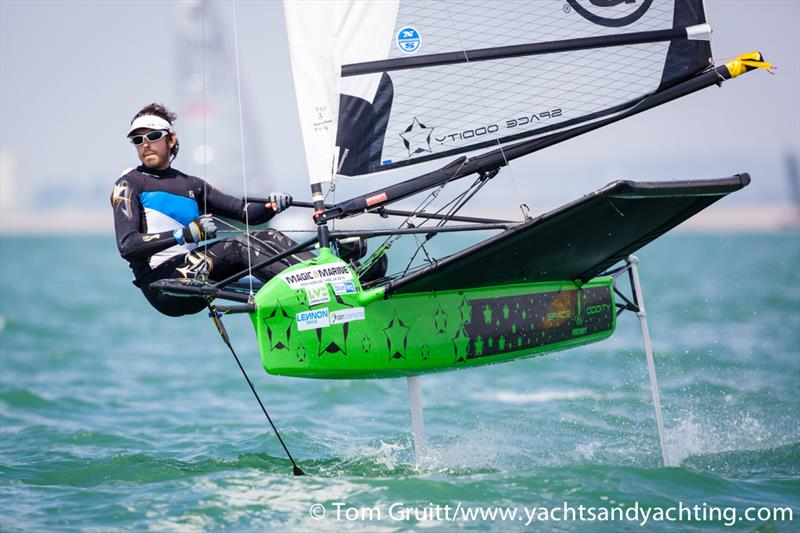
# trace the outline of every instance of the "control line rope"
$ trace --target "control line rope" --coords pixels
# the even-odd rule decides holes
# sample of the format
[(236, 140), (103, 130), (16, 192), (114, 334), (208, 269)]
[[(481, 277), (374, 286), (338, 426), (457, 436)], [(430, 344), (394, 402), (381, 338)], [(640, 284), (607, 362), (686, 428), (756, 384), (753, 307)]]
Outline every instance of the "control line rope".
[(296, 477), (305, 475), (304, 471), (297, 465), (295, 461), (284, 442), (258, 394), (254, 386), (230, 342), (227, 332), (221, 319), (222, 313), (209, 303), (208, 305), (209, 315), (212, 318), (223, 341), (229, 349), (249, 386), (268, 422), (283, 448), (293, 467), (293, 473)]

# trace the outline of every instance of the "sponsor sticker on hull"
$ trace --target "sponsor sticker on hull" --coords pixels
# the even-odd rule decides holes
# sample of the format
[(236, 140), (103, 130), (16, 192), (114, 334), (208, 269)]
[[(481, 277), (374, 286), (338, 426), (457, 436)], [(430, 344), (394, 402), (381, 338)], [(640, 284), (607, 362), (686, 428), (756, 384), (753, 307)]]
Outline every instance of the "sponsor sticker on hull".
[(330, 301), (330, 297), (328, 289), (326, 284), (317, 286), (309, 287), (305, 289), (308, 301), (308, 306), (313, 306)]
[(330, 314), (328, 308), (301, 312), (296, 314), (295, 318), (298, 330), (302, 331), (327, 327), (330, 325)]
[(295, 319), (299, 331), (303, 331), (315, 329), (326, 328), (331, 326), (344, 324), (353, 321), (365, 319), (365, 309), (361, 307), (331, 311), (327, 308), (305, 311), (296, 314)]
[(357, 320), (361, 320), (365, 319), (365, 309), (362, 307), (356, 307), (332, 312), (330, 315), (330, 325), (341, 324)]
[(356, 290), (355, 285), (353, 281), (346, 281), (342, 282), (333, 283), (332, 285), (335, 295), (355, 294)]
[(280, 274), (281, 279), (287, 283), (292, 289), (298, 289), (323, 286), (327, 283), (331, 283), (347, 281), (352, 281), (353, 276), (346, 264), (342, 263), (333, 263), (309, 267), (297, 270), (284, 274)]

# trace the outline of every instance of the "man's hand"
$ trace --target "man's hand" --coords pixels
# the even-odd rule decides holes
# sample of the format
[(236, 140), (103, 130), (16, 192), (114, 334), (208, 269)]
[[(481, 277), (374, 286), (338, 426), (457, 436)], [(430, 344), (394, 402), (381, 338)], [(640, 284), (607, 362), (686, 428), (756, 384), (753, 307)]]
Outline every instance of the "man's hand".
[(279, 192), (272, 192), (268, 197), (268, 202), (265, 206), (272, 208), (276, 214), (288, 208), (292, 201), (292, 197), (290, 194)]
[(201, 215), (195, 219), (183, 228), (176, 229), (173, 234), (179, 244), (192, 243), (197, 243), (216, 238), (217, 228), (213, 220), (212, 215)]

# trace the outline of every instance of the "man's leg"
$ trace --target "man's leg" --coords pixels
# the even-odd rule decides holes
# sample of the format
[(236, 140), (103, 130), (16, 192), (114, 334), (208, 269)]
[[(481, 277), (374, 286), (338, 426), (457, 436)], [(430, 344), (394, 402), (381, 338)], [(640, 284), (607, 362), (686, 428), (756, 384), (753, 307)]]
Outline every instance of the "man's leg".
[[(240, 272), (245, 276), (249, 265), (254, 265), (281, 253), (297, 243), (276, 230), (269, 229), (252, 234), (250, 239), (240, 236), (224, 239), (207, 246), (200, 246), (186, 256), (185, 262), (176, 269), (184, 278), (205, 277), (214, 280), (221, 280)], [(254, 276), (266, 282), (289, 266), (314, 257), (310, 252), (300, 252), (289, 256), (264, 268), (251, 272)]]

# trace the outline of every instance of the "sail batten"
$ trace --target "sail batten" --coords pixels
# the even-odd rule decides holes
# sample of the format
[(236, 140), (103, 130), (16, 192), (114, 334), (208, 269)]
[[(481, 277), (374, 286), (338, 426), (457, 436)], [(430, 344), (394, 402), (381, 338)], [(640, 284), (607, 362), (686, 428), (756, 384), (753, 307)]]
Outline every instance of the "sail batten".
[(694, 40), (709, 40), (711, 30), (708, 24), (697, 26), (614, 35), (522, 44), (470, 50), (464, 50), (425, 55), (343, 65), (341, 72), (341, 77), (348, 77), (416, 68), (474, 62), (572, 51), (685, 39)]

